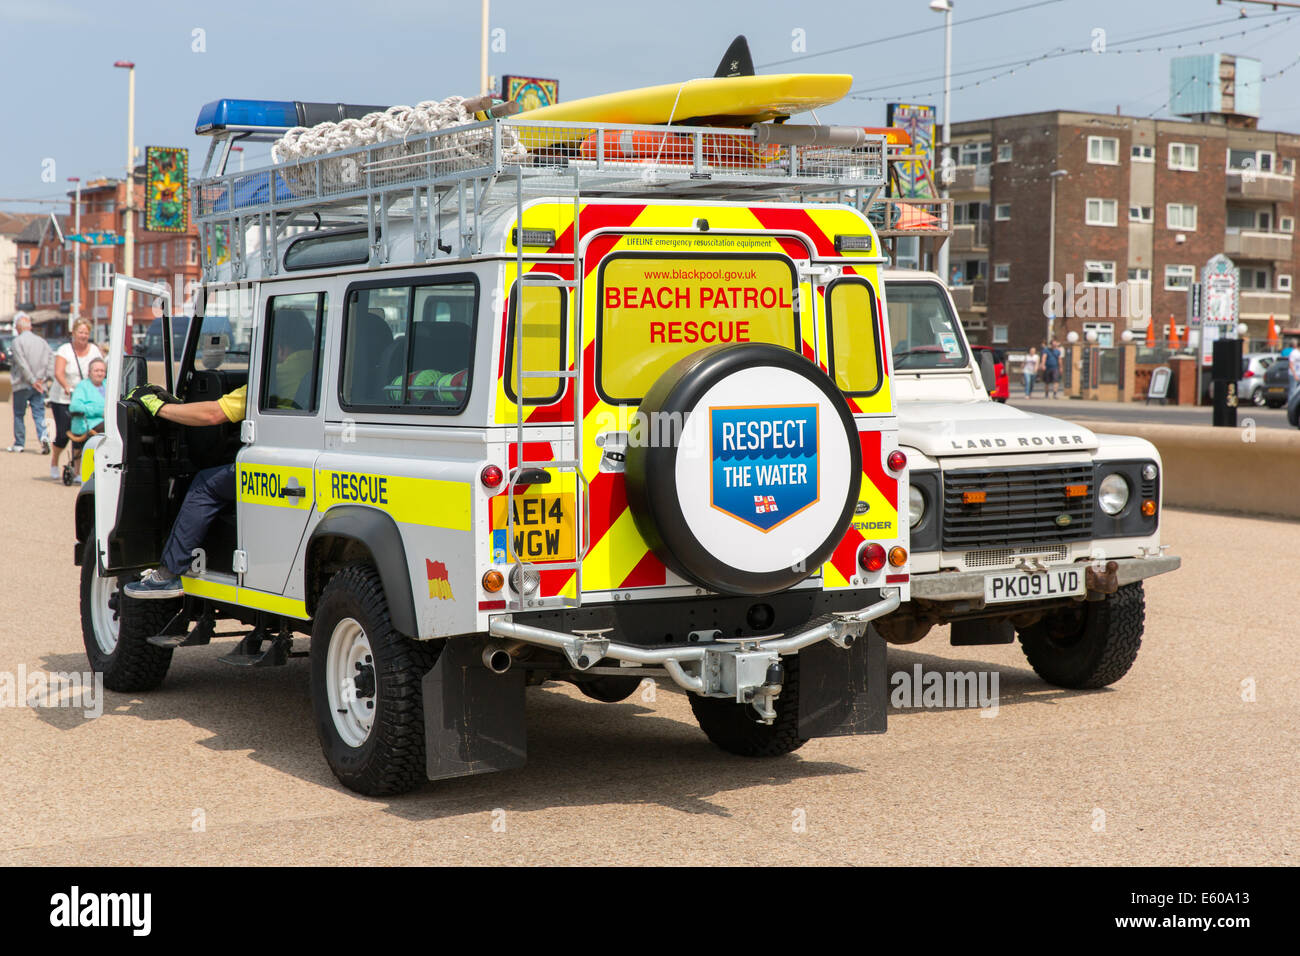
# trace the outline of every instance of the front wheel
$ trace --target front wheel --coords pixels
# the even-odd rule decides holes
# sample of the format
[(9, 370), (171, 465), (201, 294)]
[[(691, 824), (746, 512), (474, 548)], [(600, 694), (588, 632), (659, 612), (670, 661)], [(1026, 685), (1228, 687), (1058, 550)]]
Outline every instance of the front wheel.
[(773, 757), (788, 754), (803, 746), (808, 740), (798, 735), (799, 685), (799, 655), (791, 655), (781, 658), (786, 673), (783, 688), (774, 705), (777, 715), (773, 723), (769, 725), (758, 722), (756, 711), (748, 704), (724, 698), (703, 697), (689, 694), (690, 705), (700, 728), (713, 743), (724, 751), (744, 757)]
[(88, 537), (82, 553), (80, 598), (83, 639), (89, 663), (94, 672), (103, 674), (105, 687), (114, 691), (132, 693), (156, 689), (162, 682), (169, 668), (173, 650), (150, 645), (147, 639), (162, 632), (181, 607), (181, 600), (137, 600), (126, 597), (120, 587), (118, 577), (105, 577), (99, 573), (95, 538), (93, 532)]
[(1252, 392), (1251, 399), (1254, 406), (1259, 407), (1264, 407), (1266, 404), (1266, 397), (1263, 389), (1258, 387)]
[(1020, 630), (1019, 636), (1025, 656), (1038, 675), (1051, 684), (1070, 689), (1093, 689), (1107, 686), (1121, 679), (1131, 667), (1139, 650), (1144, 629), (1145, 606), (1143, 584), (1139, 581), (1121, 587), (1102, 601), (1084, 603), (1078, 607), (1053, 612), (1034, 624)]
[(409, 638), (394, 629), (380, 579), (373, 566), (350, 565), (332, 577), (323, 592), (314, 617), (310, 650), (312, 699), (318, 734), (328, 766), (347, 788), (369, 796), (403, 793), (426, 780), (426, 759), (422, 680), (437, 658), (432, 646)]

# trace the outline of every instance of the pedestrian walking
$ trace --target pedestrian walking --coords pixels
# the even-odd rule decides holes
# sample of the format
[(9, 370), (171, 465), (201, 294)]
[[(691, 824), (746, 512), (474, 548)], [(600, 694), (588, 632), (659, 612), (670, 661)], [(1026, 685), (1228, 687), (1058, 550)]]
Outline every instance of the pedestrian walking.
[(86, 379), (91, 361), (103, 360), (102, 352), (91, 341), (91, 324), (86, 320), (80, 319), (74, 324), (72, 341), (64, 344), (55, 352), (53, 381), (46, 400), (50, 405), (54, 419), (53, 451), (51, 452), (50, 475), (52, 479), (60, 479), (59, 459), (67, 446), (71, 418), (70, 405), (73, 393), (80, 382)]
[(1040, 362), (1037, 347), (1031, 346), (1023, 367), (1024, 393), (1026, 398), (1032, 397), (1033, 389), (1038, 372)]
[(45, 394), (53, 373), (54, 355), (47, 342), (31, 330), (31, 319), (25, 312), (18, 312), (14, 319), (14, 337), (11, 344), (11, 374), (14, 432), (14, 443), (8, 450), (15, 453), (23, 453), (26, 439), (25, 412), (30, 406), (42, 454), (50, 454), (45, 411)]
[(1061, 353), (1054, 339), (1052, 343), (1044, 346), (1042, 356), (1041, 372), (1046, 398), (1051, 399), (1056, 397), (1060, 375), (1060, 367)]
[(1293, 347), (1288, 358), (1290, 375), (1290, 390), (1288, 394), (1288, 399), (1300, 386), (1300, 348)]

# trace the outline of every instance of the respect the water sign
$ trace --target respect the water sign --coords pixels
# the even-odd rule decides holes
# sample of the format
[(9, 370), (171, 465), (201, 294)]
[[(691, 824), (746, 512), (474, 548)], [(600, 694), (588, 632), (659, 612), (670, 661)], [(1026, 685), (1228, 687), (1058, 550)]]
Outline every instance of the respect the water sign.
[(818, 447), (819, 408), (818, 404), (754, 407), (710, 407), (711, 501), (712, 506), (766, 533), (813, 504), (819, 499)]

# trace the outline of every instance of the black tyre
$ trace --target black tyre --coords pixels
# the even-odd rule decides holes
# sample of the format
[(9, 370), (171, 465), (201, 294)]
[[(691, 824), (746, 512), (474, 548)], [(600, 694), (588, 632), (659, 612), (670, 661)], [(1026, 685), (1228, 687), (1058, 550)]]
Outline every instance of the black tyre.
[(798, 733), (799, 667), (798, 654), (781, 658), (785, 669), (785, 680), (782, 692), (775, 702), (776, 718), (770, 726), (757, 722), (757, 712), (748, 704), (741, 704), (729, 699), (704, 697), (693, 694), (688, 695), (693, 713), (701, 729), (711, 742), (726, 752), (747, 757), (776, 757), (791, 753), (806, 743), (808, 738), (801, 738)]
[(1252, 392), (1251, 399), (1252, 403), (1257, 407), (1262, 407), (1266, 405), (1266, 397), (1263, 389), (1258, 387)]
[(606, 675), (575, 682), (577, 689), (588, 698), (602, 703), (617, 703), (626, 699), (636, 692), (642, 681), (640, 677)]
[(437, 659), (436, 647), (410, 638), (393, 629), (388, 604), (377, 572), (370, 565), (348, 565), (330, 579), (321, 596), (313, 621), (310, 658), (313, 707), (318, 734), (328, 766), (342, 784), (364, 795), (389, 795), (407, 791), (427, 780), (422, 679)]
[(1037, 623), (1019, 631), (1022, 648), (1034, 671), (1046, 681), (1057, 686), (1074, 689), (1096, 689), (1115, 683), (1129, 671), (1139, 650), (1144, 627), (1145, 606), (1143, 584), (1136, 582), (1124, 586), (1101, 602), (1086, 602), (1078, 607), (1055, 612)]
[(181, 599), (157, 600), (137, 600), (126, 597), (122, 591), (120, 578), (99, 576), (93, 530), (85, 544), (82, 557), (80, 598), (83, 638), (89, 663), (93, 671), (104, 675), (104, 687), (114, 691), (130, 693), (152, 690), (161, 685), (171, 662), (173, 650), (148, 644), (147, 638), (161, 633), (182, 606)]

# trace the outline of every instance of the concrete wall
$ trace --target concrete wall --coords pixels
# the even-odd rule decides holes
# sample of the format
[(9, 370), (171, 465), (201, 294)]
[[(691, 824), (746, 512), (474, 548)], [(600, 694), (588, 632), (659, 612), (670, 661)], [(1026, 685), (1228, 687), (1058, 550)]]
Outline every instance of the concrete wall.
[(1087, 420), (1086, 427), (1097, 433), (1139, 436), (1154, 443), (1159, 451), (1164, 465), (1164, 503), (1169, 506), (1217, 511), (1247, 513), (1300, 520), (1300, 496), (1297, 492), (1297, 479), (1300, 475), (1300, 430), (1264, 428), (1252, 429), (1244, 425), (1250, 418), (1249, 410), (1239, 410), (1239, 427), (1233, 428)]

